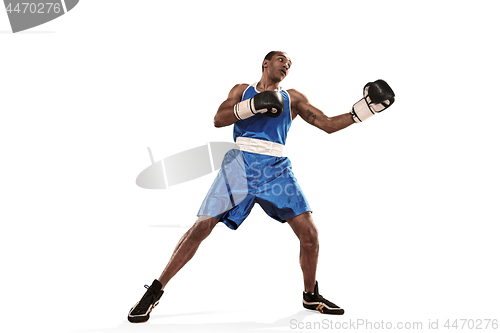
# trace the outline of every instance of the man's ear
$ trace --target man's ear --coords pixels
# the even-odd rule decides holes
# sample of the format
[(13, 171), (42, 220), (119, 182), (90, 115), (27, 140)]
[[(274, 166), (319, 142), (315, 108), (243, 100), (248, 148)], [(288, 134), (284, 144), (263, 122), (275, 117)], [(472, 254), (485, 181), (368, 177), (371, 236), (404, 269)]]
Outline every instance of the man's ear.
[(265, 68), (269, 67), (268, 66), (269, 60), (265, 59), (263, 62), (262, 66)]

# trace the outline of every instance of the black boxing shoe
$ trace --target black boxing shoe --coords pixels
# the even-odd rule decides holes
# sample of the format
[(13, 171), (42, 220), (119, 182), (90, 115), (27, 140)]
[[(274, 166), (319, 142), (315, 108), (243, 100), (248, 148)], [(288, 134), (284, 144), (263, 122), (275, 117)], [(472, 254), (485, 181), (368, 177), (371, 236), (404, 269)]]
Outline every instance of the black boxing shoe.
[(162, 285), (158, 280), (154, 280), (151, 286), (144, 286), (147, 290), (139, 302), (134, 305), (128, 314), (128, 318), (129, 322), (134, 323), (139, 323), (146, 322), (149, 318), (150, 313), (155, 306), (159, 303), (159, 300), (163, 294)]
[(316, 282), (315, 287), (313, 293), (303, 292), (303, 305), (306, 309), (318, 311), (325, 314), (340, 315), (344, 315), (344, 310), (335, 304), (329, 301), (319, 294), (318, 289), (318, 282)]

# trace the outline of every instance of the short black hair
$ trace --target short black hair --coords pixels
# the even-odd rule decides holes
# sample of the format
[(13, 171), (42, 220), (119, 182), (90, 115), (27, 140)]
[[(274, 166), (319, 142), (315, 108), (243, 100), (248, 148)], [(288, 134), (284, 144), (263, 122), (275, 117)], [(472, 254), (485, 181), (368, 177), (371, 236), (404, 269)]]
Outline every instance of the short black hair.
[[(264, 60), (268, 60), (270, 61), (275, 54), (280, 53), (286, 54), (286, 52), (280, 51), (273, 51), (269, 52), (265, 57)], [(262, 72), (264, 71), (264, 67), (262, 64)]]

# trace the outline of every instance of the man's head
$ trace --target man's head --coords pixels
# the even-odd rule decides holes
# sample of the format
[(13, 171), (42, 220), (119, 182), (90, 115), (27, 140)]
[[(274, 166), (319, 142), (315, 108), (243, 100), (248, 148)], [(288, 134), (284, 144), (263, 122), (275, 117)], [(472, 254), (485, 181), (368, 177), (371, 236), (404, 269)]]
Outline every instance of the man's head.
[(278, 75), (284, 75), (278, 80), (280, 81), (284, 79), (287, 75), (289, 69), (291, 65), (291, 60), (285, 52), (279, 51), (270, 51), (265, 57), (262, 64), (262, 73), (265, 69), (269, 69), (270, 71), (269, 75), (273, 76)]

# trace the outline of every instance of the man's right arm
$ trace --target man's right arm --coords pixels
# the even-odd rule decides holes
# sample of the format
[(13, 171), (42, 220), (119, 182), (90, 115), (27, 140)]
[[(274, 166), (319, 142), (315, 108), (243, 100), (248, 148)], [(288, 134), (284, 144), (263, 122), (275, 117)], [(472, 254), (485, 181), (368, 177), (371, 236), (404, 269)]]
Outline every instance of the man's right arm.
[(233, 87), (229, 93), (228, 98), (220, 105), (216, 114), (214, 118), (214, 127), (223, 127), (231, 125), (235, 123), (238, 119), (234, 113), (234, 107), (237, 103), (241, 102), (241, 99), (245, 90), (249, 85), (247, 84), (238, 84)]

